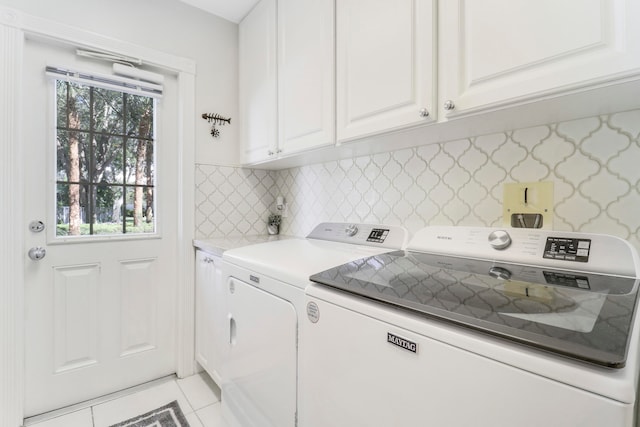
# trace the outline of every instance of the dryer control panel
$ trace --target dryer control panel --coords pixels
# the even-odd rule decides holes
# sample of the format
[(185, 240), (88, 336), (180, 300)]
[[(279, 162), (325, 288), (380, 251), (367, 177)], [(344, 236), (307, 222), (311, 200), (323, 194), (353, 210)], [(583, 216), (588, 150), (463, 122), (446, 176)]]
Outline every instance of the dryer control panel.
[(406, 246), (408, 238), (408, 232), (404, 227), (376, 224), (335, 223), (319, 223), (314, 229), (306, 238), (347, 243), (380, 247), (392, 249), (400, 249)]

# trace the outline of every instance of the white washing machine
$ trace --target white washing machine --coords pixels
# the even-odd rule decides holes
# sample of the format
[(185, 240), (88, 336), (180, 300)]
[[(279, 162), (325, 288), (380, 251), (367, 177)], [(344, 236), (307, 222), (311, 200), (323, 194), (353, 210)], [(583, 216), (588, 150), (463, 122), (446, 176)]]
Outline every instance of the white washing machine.
[(612, 236), (519, 229), (507, 230), (454, 227), (429, 227), (418, 232), (404, 251), (367, 257), (310, 277), (315, 282), (306, 289), (309, 315), (305, 322), (305, 346), (301, 351), (301, 425), (305, 427), (468, 426), (499, 426), (628, 427), (638, 425), (639, 319), (636, 315), (639, 264), (637, 252), (625, 241)]
[(306, 239), (289, 239), (253, 245), (227, 251), (223, 255), (222, 273), (227, 286), (228, 325), (224, 328), (228, 331), (222, 342), (215, 344), (223, 349), (221, 369), (222, 389), (222, 417), (227, 426), (256, 427), (292, 427), (297, 425), (298, 379), (298, 350), (303, 330), (299, 321), (300, 311), (305, 309), (304, 290), (309, 283), (309, 275), (367, 256), (371, 256), (399, 249), (406, 245), (407, 233), (404, 228), (378, 225), (323, 223), (315, 228)]

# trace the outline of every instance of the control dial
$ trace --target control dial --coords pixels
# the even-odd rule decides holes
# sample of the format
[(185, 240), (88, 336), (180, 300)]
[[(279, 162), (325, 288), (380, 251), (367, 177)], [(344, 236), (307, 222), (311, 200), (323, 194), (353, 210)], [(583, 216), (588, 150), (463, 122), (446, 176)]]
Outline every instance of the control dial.
[(357, 226), (355, 224), (351, 224), (353, 225), (349, 225), (345, 230), (345, 234), (349, 237), (352, 237), (356, 235), (358, 232), (359, 231)]
[(491, 277), (502, 280), (508, 280), (511, 278), (512, 274), (509, 270), (501, 267), (499, 267), (494, 266), (490, 268), (488, 273)]
[(512, 241), (510, 235), (506, 231), (502, 230), (497, 230), (490, 233), (488, 237), (489, 244), (496, 250), (502, 250), (506, 248), (510, 245)]

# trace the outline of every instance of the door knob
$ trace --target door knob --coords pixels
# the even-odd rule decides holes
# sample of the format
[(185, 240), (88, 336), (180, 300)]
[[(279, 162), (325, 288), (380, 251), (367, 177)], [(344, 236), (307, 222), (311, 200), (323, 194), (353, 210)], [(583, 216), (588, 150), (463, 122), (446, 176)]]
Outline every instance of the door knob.
[(30, 249), (29, 248), (28, 254), (29, 258), (35, 261), (38, 261), (42, 259), (46, 256), (46, 251), (44, 248), (40, 247), (34, 247)]

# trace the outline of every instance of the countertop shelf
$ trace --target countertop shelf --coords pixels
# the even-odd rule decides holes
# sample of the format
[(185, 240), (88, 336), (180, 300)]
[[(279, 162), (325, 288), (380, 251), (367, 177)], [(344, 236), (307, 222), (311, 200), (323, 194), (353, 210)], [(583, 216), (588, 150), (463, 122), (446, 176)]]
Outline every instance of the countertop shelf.
[(278, 240), (295, 238), (294, 236), (280, 235), (250, 235), (246, 236), (231, 236), (222, 238), (206, 239), (193, 239), (193, 245), (196, 249), (200, 249), (212, 255), (220, 256), (221, 257), (226, 250), (228, 250), (244, 246)]

